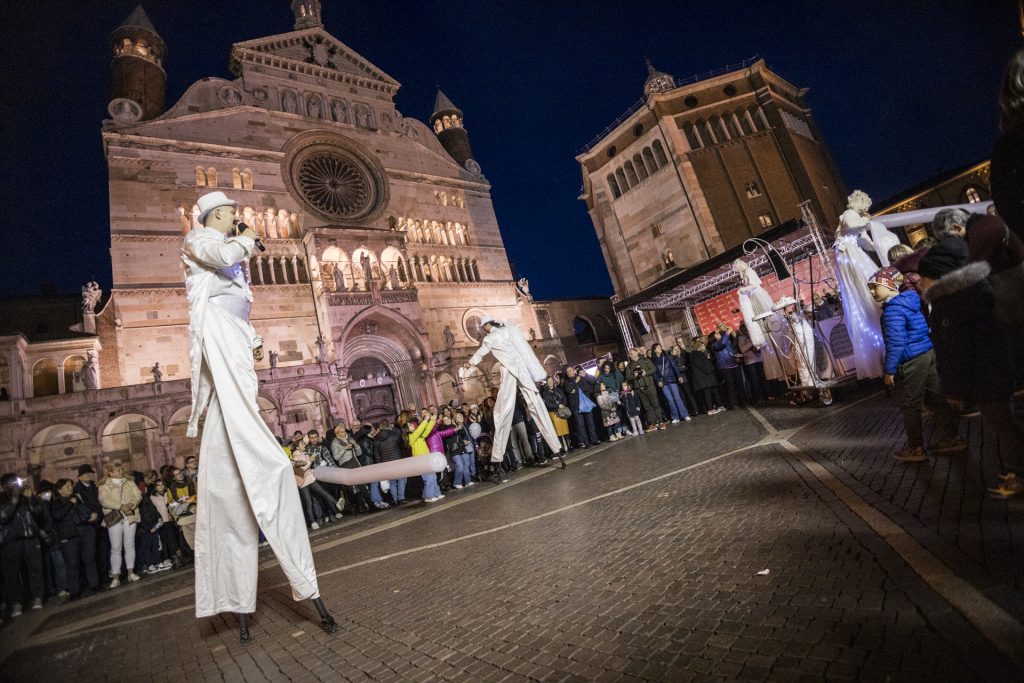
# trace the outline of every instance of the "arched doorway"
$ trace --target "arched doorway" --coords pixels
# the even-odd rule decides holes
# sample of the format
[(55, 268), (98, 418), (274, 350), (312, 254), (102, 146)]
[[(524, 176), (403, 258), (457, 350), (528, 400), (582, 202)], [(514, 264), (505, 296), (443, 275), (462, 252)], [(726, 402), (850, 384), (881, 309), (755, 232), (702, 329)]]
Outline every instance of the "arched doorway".
[(42, 478), (52, 481), (62, 477), (75, 479), (77, 466), (84, 463), (92, 464), (92, 441), (88, 433), (78, 425), (68, 424), (56, 424), (44, 428), (35, 434), (29, 442), (27, 450), (29, 468), (38, 467)]
[(316, 389), (305, 387), (293, 391), (287, 398), (283, 405), (282, 430), (289, 436), (296, 431), (308, 432), (314, 430), (323, 435), (327, 429), (333, 426), (329, 405), (326, 397)]
[(52, 359), (46, 358), (38, 361), (33, 367), (33, 389), (32, 396), (37, 397), (55, 395), (59, 393), (59, 388), (56, 362)]
[(353, 362), (349, 368), (351, 400), (355, 416), (360, 422), (376, 422), (383, 420), (394, 421), (398, 413), (394, 388), (394, 378), (381, 360), (371, 357), (362, 357)]
[(119, 459), (123, 461), (129, 471), (143, 471), (156, 468), (163, 463), (164, 458), (160, 442), (159, 427), (153, 419), (141, 414), (125, 414), (117, 417), (107, 424), (103, 431), (101, 445), (104, 461), (108, 463), (112, 460)]

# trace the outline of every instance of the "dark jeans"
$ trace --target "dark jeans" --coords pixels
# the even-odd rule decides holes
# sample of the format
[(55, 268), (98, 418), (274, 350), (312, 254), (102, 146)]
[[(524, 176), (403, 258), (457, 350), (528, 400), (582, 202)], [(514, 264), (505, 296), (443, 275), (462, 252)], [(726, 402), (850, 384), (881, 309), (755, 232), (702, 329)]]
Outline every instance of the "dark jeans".
[(686, 406), (688, 413), (696, 414), (700, 412), (689, 382), (687, 381), (681, 381), (679, 384), (680, 390)]
[(665, 419), (658, 396), (657, 388), (653, 384), (646, 387), (640, 388), (638, 392), (640, 401), (647, 421), (649, 425), (663, 423)]
[(300, 496), (304, 510), (310, 523), (317, 521), (313, 509), (313, 496), (315, 495), (324, 505), (321, 513), (325, 516), (333, 515), (338, 512), (336, 505), (338, 499), (333, 499), (322, 487), (319, 482), (314, 482), (306, 486), (300, 488)]
[(593, 418), (593, 411), (585, 413), (574, 412), (576, 425), (577, 437), (581, 446), (586, 446), (598, 444), (598, 439)]
[(662, 387), (662, 391), (667, 401), (672, 419), (675, 421), (688, 417), (688, 413), (681, 397), (678, 383), (673, 382), (669, 382)]
[(1002, 470), (1015, 472), (1020, 476), (1024, 476), (1024, 439), (1013, 418), (1008, 399), (999, 401), (979, 403), (977, 407), (980, 410), (983, 424), (987, 429), (991, 429), (998, 441)]
[(9, 541), (0, 548), (0, 566), (2, 570), (5, 601), (8, 605), (21, 604), (21, 572), (23, 564), (27, 568), (29, 593), (31, 599), (42, 599), (44, 591), (44, 575), (41, 543), (38, 538), (30, 539), (17, 539)]
[(99, 585), (99, 576), (97, 568), (96, 545), (97, 527), (92, 525), (79, 525), (77, 528), (79, 536), (77, 540), (81, 563), (81, 567), (85, 570), (86, 584), (91, 590), (96, 590)]
[(703, 412), (708, 413), (713, 409), (721, 405), (720, 391), (716, 385), (699, 390), (699, 395), (703, 404)]
[(899, 366), (895, 379), (895, 384), (906, 431), (908, 448), (924, 447), (922, 411), (926, 405), (932, 410), (934, 422), (941, 438), (947, 438), (953, 435), (955, 428), (955, 418), (949, 404), (940, 394), (940, 387), (934, 351), (930, 350), (905, 362)]
[(733, 409), (740, 408), (743, 404), (741, 395), (742, 393), (742, 378), (740, 366), (733, 366), (735, 367), (720, 368), (728, 399), (728, 408)]
[(159, 546), (159, 531), (153, 532), (141, 529), (141, 525), (139, 525), (140, 529), (137, 539), (136, 564), (143, 569), (153, 565), (159, 564), (161, 560)]
[(174, 522), (166, 522), (159, 528), (158, 533), (163, 550), (165, 559), (173, 559), (180, 551), (180, 545), (178, 539), (178, 531)]
[(76, 596), (80, 593), (81, 587), (79, 571), (80, 545), (79, 538), (74, 538), (60, 542), (60, 548), (62, 553), (66, 571), (67, 583), (66, 588), (72, 596)]
[(763, 362), (750, 363), (743, 366), (743, 371), (750, 394), (750, 398), (753, 403), (759, 403), (768, 397), (765, 374), (764, 373)]

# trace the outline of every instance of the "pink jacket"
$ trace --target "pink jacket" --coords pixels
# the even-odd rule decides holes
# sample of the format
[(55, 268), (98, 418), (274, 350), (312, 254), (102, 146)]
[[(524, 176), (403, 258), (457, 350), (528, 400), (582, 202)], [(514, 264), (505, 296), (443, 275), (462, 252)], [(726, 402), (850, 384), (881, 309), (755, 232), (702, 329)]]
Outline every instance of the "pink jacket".
[(454, 426), (443, 428), (436, 426), (426, 438), (429, 452), (445, 454), (443, 439), (453, 434), (458, 431), (458, 427)]

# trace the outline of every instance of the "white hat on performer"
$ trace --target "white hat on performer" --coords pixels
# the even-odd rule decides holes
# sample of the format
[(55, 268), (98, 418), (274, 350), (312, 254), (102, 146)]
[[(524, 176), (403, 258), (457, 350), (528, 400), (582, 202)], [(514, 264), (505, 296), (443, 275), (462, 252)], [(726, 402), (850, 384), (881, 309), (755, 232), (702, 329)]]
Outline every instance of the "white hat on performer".
[(222, 206), (230, 206), (238, 207), (238, 202), (230, 199), (222, 191), (213, 191), (202, 196), (197, 200), (197, 205), (199, 209), (198, 222), (203, 225), (208, 214), (213, 210)]

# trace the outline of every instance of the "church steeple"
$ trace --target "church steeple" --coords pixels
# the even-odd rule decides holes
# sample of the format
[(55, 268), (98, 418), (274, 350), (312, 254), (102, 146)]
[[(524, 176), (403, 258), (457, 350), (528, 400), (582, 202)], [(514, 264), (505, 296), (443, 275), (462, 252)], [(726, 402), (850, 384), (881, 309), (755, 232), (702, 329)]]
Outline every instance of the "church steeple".
[(438, 89), (434, 106), (434, 111), (430, 118), (430, 122), (442, 145), (449, 154), (460, 166), (465, 167), (467, 160), (473, 159), (473, 153), (468, 138), (468, 134), (463, 125), (463, 112), (455, 106), (445, 94)]
[(674, 78), (669, 74), (656, 70), (651, 62), (648, 58), (646, 62), (648, 73), (648, 77), (644, 85), (644, 95), (649, 96), (654, 93), (665, 92), (669, 91), (675, 88)]
[(111, 35), (111, 45), (114, 57), (111, 66), (111, 101), (120, 100), (112, 111), (115, 118), (123, 121), (152, 119), (164, 112), (166, 93), (166, 75), (163, 65), (167, 51), (165, 43), (156, 31), (144, 10), (140, 4)]
[(321, 18), (321, 4), (320, 0), (292, 0), (291, 5), (295, 18), (294, 31), (317, 27), (322, 28), (323, 24)]

